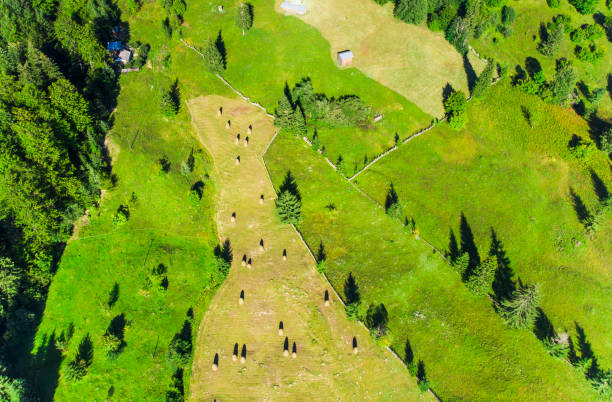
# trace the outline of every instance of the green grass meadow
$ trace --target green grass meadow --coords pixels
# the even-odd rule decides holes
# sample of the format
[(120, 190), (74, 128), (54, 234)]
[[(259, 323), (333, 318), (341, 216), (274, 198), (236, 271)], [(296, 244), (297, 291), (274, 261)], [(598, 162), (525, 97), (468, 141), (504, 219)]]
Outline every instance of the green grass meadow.
[[(459, 238), (460, 217), (463, 212), (474, 234), (481, 257), (488, 253), (492, 228), (503, 243), (515, 275), (525, 283), (541, 283), (543, 296), (543, 309), (558, 331), (576, 335), (576, 324), (583, 328), (602, 367), (612, 367), (611, 321), (607, 318), (612, 312), (612, 267), (610, 263), (612, 224), (606, 218), (593, 234), (585, 235), (585, 228), (579, 221), (569, 192), (573, 190), (593, 215), (601, 206), (593, 187), (590, 171), (598, 175), (609, 190), (611, 180), (608, 160), (604, 154), (595, 150), (588, 161), (579, 161), (568, 155), (566, 146), (573, 134), (588, 137), (588, 125), (570, 110), (547, 105), (504, 84), (492, 88), (486, 100), (469, 103), (469, 123), (459, 132), (443, 123), (423, 136), (408, 143), (357, 178), (356, 184), (380, 203), (384, 203), (389, 185), (393, 183), (406, 214), (415, 220), (422, 236), (444, 251), (448, 247), (450, 229)], [(524, 119), (517, 118), (523, 105), (542, 118), (532, 129)]]
[(363, 308), (372, 303), (384, 303), (389, 313), (393, 349), (403, 358), (406, 340), (411, 344), (416, 360), (423, 360), (427, 376), (435, 392), (444, 400), (466, 399), (471, 400), (590, 400), (595, 398), (588, 385), (575, 370), (565, 363), (548, 356), (543, 346), (530, 332), (510, 330), (494, 312), (488, 299), (471, 295), (449, 265), (421, 241), (415, 239), (400, 223), (387, 216), (382, 209), (362, 195), (328, 166), (322, 158), (309, 149), (302, 141), (281, 132), (265, 156), (277, 188), (288, 170), (295, 176), (302, 199), (303, 222), (300, 228), (308, 244), (316, 250), (322, 241), (327, 255), (328, 276), (335, 288), (341, 293), (348, 273), (352, 272), (360, 289)]

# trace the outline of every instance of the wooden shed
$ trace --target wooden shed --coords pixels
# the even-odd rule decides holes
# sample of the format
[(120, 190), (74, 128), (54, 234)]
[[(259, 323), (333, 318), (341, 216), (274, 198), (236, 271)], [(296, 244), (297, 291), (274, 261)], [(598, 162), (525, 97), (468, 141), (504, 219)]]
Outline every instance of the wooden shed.
[(351, 50), (345, 50), (337, 53), (337, 60), (339, 65), (342, 66), (348, 66), (352, 64), (352, 61), (354, 56)]

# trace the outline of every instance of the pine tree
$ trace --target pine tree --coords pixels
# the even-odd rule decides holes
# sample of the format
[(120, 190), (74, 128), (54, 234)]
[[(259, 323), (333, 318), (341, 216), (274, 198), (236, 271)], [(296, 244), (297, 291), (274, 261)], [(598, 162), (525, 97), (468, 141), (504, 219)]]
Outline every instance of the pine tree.
[(275, 111), (275, 119), (274, 123), (277, 127), (288, 129), (292, 129), (292, 124), (294, 117), (293, 118), (294, 111), (290, 101), (284, 93), (278, 102), (278, 105)]
[(427, 0), (400, 0), (396, 2), (394, 10), (394, 16), (408, 23), (418, 25), (424, 22), (427, 16), (428, 7)]
[(555, 104), (562, 104), (566, 102), (576, 83), (577, 77), (576, 69), (564, 58), (557, 60), (556, 73), (552, 82), (550, 85), (551, 99), (546, 99)]
[(276, 201), (276, 211), (280, 218), (283, 223), (294, 224), (300, 223), (301, 217), (301, 203), (297, 196), (287, 190), (282, 192)]
[(475, 295), (485, 295), (492, 290), (492, 285), (497, 267), (497, 257), (494, 255), (485, 259), (479, 266), (475, 268), (474, 272), (470, 277), (466, 285)]
[(160, 107), (163, 114), (169, 117), (176, 115), (178, 111), (179, 106), (177, 101), (170, 90), (165, 90), (161, 93), (160, 100)]
[(528, 329), (532, 328), (538, 315), (538, 310), (541, 300), (539, 284), (531, 286), (524, 286), (514, 291), (510, 299), (502, 301), (501, 306), (502, 315), (509, 326), (513, 328), (524, 328)]
[(305, 136), (307, 131), (306, 128), (306, 121), (301, 111), (298, 107), (297, 109), (293, 111), (291, 121), (291, 129), (294, 134), (301, 136)]
[(563, 40), (564, 28), (563, 24), (557, 24), (553, 26), (552, 25), (551, 30), (547, 31), (547, 37), (542, 41), (538, 47), (538, 49), (543, 55), (548, 56), (554, 56), (559, 50), (561, 46)]
[(484, 94), (487, 88), (491, 85), (495, 68), (495, 64), (492, 59), (488, 59), (487, 65), (480, 75), (477, 79), (475, 84), (472, 90), (472, 96), (476, 98), (481, 98)]
[(238, 8), (238, 11), (236, 17), (236, 24), (242, 31), (243, 37), (245, 34), (245, 32), (251, 28), (253, 23), (252, 6), (248, 4), (241, 3)]
[(204, 57), (209, 71), (215, 74), (220, 74), (224, 68), (224, 64), (223, 57), (221, 54), (214, 41), (208, 40), (205, 48), (203, 52)]

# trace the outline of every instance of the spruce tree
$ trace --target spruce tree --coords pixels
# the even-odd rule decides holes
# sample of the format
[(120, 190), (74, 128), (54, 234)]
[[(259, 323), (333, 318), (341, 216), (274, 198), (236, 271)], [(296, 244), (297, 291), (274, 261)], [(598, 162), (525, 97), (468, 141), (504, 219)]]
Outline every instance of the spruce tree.
[(472, 96), (476, 98), (481, 98), (484, 94), (487, 88), (491, 85), (495, 68), (495, 64), (492, 59), (488, 59), (488, 62), (485, 68), (477, 79), (475, 84), (472, 90)]
[(539, 313), (538, 310), (541, 301), (539, 284), (531, 286), (524, 286), (514, 291), (510, 299), (502, 301), (501, 306), (502, 316), (510, 327), (515, 328), (524, 328), (528, 329), (532, 328)]
[(219, 74), (223, 71), (224, 67), (223, 57), (221, 54), (214, 41), (208, 40), (205, 48), (203, 52), (204, 57), (209, 71), (215, 74)]
[(252, 27), (253, 21), (252, 8), (250, 4), (241, 3), (238, 8), (238, 11), (236, 17), (236, 24), (242, 31), (242, 35), (244, 36), (246, 31)]
[(278, 105), (275, 111), (275, 119), (274, 123), (277, 127), (288, 129), (292, 129), (292, 125), (294, 118), (294, 111), (290, 101), (284, 92), (278, 102)]
[(553, 80), (550, 85), (551, 99), (545, 99), (555, 104), (563, 104), (566, 102), (574, 88), (577, 78), (577, 74), (576, 70), (569, 61), (564, 58), (557, 60), (556, 73)]
[(276, 210), (278, 215), (283, 223), (296, 224), (300, 222), (301, 216), (301, 203), (297, 196), (289, 191), (285, 190), (280, 195), (276, 201)]
[(559, 50), (561, 46), (563, 38), (564, 30), (564, 26), (561, 24), (555, 24), (547, 33), (546, 38), (542, 41), (538, 47), (538, 49), (543, 55), (548, 56), (554, 56)]
[(295, 135), (305, 136), (307, 131), (306, 128), (306, 121), (301, 111), (298, 107), (297, 109), (293, 111), (291, 121), (291, 129)]
[(485, 259), (479, 266), (475, 268), (474, 272), (470, 277), (466, 285), (475, 295), (485, 295), (492, 290), (492, 285), (497, 267), (497, 257), (494, 255)]
[(428, 7), (427, 0), (397, 0), (394, 10), (394, 16), (408, 23), (418, 25), (424, 22), (427, 16)]

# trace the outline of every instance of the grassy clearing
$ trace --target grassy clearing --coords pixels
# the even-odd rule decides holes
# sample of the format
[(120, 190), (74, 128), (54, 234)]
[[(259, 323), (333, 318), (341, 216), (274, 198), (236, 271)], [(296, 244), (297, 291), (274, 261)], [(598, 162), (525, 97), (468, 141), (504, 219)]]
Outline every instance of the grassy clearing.
[[(577, 323), (583, 328), (602, 367), (612, 367), (611, 321), (612, 275), (611, 254), (612, 224), (608, 218), (593, 236), (586, 236), (572, 204), (570, 187), (581, 199), (592, 214), (599, 208), (599, 201), (594, 191), (589, 169), (593, 170), (610, 189), (611, 178), (607, 158), (597, 150), (587, 164), (568, 157), (566, 146), (573, 134), (588, 138), (588, 125), (570, 110), (547, 105), (504, 84), (494, 88), (486, 100), (468, 106), (469, 122), (462, 131), (454, 131), (442, 124), (426, 135), (411, 142), (367, 171), (357, 179), (357, 184), (378, 201), (384, 203), (389, 183), (393, 182), (407, 215), (414, 218), (423, 236), (442, 249), (447, 249), (451, 227), (457, 236), (460, 214), (464, 213), (474, 233), (481, 257), (488, 253), (491, 227), (503, 242), (513, 270), (523, 282), (543, 284), (543, 309), (559, 332), (568, 331), (575, 336)], [(533, 129), (520, 117), (520, 107), (528, 107), (540, 119)]]
[[(137, 74), (123, 75), (121, 82), (122, 90), (115, 115), (115, 128), (109, 133), (109, 142), (117, 184), (104, 195), (99, 210), (90, 211), (88, 221), (68, 244), (51, 287), (43, 320), (38, 330), (36, 355), (48, 358), (42, 367), (36, 367), (36, 385), (47, 397), (59, 400), (76, 400), (84, 398), (102, 400), (111, 396), (120, 400), (137, 399), (163, 399), (174, 370), (167, 362), (167, 348), (172, 338), (182, 327), (189, 309), (193, 309), (193, 322), (196, 326), (207, 307), (214, 286), (209, 279), (215, 268), (212, 248), (216, 241), (212, 218), (210, 182), (205, 185), (202, 201), (195, 203), (189, 199), (189, 189), (197, 180), (203, 180), (209, 168), (206, 156), (192, 137), (193, 133), (188, 115), (183, 109), (176, 118), (169, 121), (160, 115), (157, 92), (159, 88), (171, 84), (167, 77), (145, 70)], [(64, 375), (67, 364), (72, 360), (81, 341), (88, 333), (93, 343), (93, 362), (86, 377), (78, 382), (69, 382)], [(123, 317), (125, 324), (122, 351), (115, 360), (107, 357), (103, 347), (103, 336), (114, 318), (121, 322)], [(167, 268), (167, 290), (160, 286), (162, 277), (152, 278), (153, 284), (147, 285), (151, 270), (163, 263)], [(113, 216), (120, 205), (129, 205), (129, 221), (121, 226), (113, 225)], [(75, 331), (62, 356), (54, 341), (67, 332), (71, 324)], [(185, 177), (180, 172), (180, 166), (193, 150), (195, 169)], [(155, 162), (165, 155), (170, 163), (170, 173), (160, 173)], [(119, 292), (116, 302), (109, 305), (110, 294), (116, 283)], [(189, 375), (185, 376), (187, 388)]]
[[(273, 112), (286, 84), (292, 86), (307, 76), (311, 78), (315, 92), (337, 97), (343, 95), (354, 94), (359, 96), (378, 113), (384, 113), (383, 120), (365, 131), (357, 128), (320, 130), (319, 135), (329, 154), (335, 158), (340, 152), (351, 168), (355, 163), (361, 164), (365, 154), (376, 155), (393, 144), (395, 132), (404, 137), (428, 125), (433, 118), (404, 97), (367, 76), (356, 68), (340, 69), (330, 57), (331, 49), (326, 39), (314, 28), (296, 18), (284, 16), (276, 12), (272, 3), (268, 1), (258, 0), (251, 2), (254, 8), (254, 27), (244, 36), (234, 23), (237, 1), (214, 1), (209, 0), (190, 3), (185, 17), (187, 25), (183, 28), (186, 41), (201, 47), (207, 38), (216, 39), (220, 30), (227, 50), (227, 68), (222, 75), (238, 89)], [(180, 55), (174, 58), (181, 66), (181, 70), (188, 71), (194, 75), (209, 75), (202, 60), (183, 62), (178, 60), (188, 49), (176, 48)], [(210, 93), (221, 93), (203, 83), (199, 88)], [(220, 4), (224, 6), (224, 14), (219, 14), (216, 7)], [(438, 96), (441, 92), (441, 86), (435, 90)], [(155, 27), (160, 23), (153, 20)], [(347, 142), (353, 145), (347, 148)]]
[(589, 400), (595, 397), (586, 383), (575, 370), (563, 362), (549, 357), (539, 341), (529, 332), (509, 330), (492, 310), (488, 299), (472, 296), (451, 268), (422, 242), (414, 239), (400, 223), (390, 218), (372, 202), (361, 195), (300, 141), (281, 133), (266, 155), (275, 183), (279, 184), (288, 169), (295, 175), (302, 195), (304, 221), (301, 228), (308, 243), (316, 247), (322, 240), (327, 253), (328, 275), (334, 287), (341, 290), (349, 272), (354, 273), (362, 295), (362, 305), (366, 307), (372, 302), (384, 303), (389, 313), (394, 349), (403, 357), (406, 339), (410, 340), (416, 360), (422, 359), (432, 387), (442, 399), (493, 400)]
[[(596, 41), (597, 45), (604, 47), (607, 51), (605, 57), (595, 65), (578, 60), (574, 53), (575, 43), (570, 40), (569, 34), (565, 34), (563, 43), (556, 57), (547, 57), (538, 52), (537, 47), (540, 40), (540, 23), (547, 24), (556, 15), (561, 14), (570, 15), (573, 29), (585, 24), (594, 24), (594, 15), (581, 15), (567, 2), (561, 2), (560, 8), (550, 8), (545, 1), (530, 0), (524, 1), (513, 0), (508, 3), (516, 10), (517, 18), (513, 25), (514, 34), (505, 40), (502, 35), (498, 33), (492, 36), (474, 41), (473, 46), (482, 54), (493, 57), (498, 60), (509, 65), (512, 71), (515, 65), (525, 65), (526, 58), (531, 57), (535, 58), (541, 63), (544, 73), (550, 79), (554, 76), (555, 60), (562, 56), (568, 58), (578, 70), (578, 77), (591, 87), (609, 87), (608, 76), (612, 59), (612, 43), (605, 38), (601, 38)], [(612, 102), (608, 92), (600, 105), (600, 116), (612, 122)], [(610, 11), (606, 9), (603, 1), (597, 10), (605, 15), (609, 15)]]
[[(370, 0), (313, 0), (306, 3), (308, 9), (307, 13), (299, 18), (318, 29), (331, 45), (331, 57), (335, 62), (337, 51), (351, 49), (355, 55), (353, 65), (368, 76), (399, 93), (431, 115), (441, 117), (445, 114), (442, 102), (442, 90), (448, 84), (458, 90), (469, 92), (466, 72), (462, 56), (446, 41), (441, 33), (434, 33), (424, 27), (407, 24), (394, 18), (391, 4), (382, 7)], [(284, 12), (279, 8), (282, 1), (278, 0), (276, 4), (278, 12)]]
[[(314, 269), (315, 262), (290, 226), (281, 224), (274, 211), (275, 193), (261, 160), (262, 153), (275, 132), (272, 121), (256, 108), (242, 101), (208, 95), (189, 102), (189, 108), (201, 140), (214, 158), (215, 168), (217, 219), (220, 237), (231, 241), (234, 259), (230, 274), (213, 299), (199, 329), (191, 386), (193, 400), (228, 399), (278, 399), (371, 400), (428, 399), (429, 394), (421, 394), (401, 363), (373, 343), (364, 329), (355, 322), (348, 322), (340, 302), (332, 296), (332, 305), (325, 307), (323, 296), (328, 284)], [(283, 341), (286, 336), (297, 345), (297, 358), (283, 357)], [(235, 342), (247, 347), (246, 363), (231, 360)], [(358, 336), (359, 354), (354, 356), (351, 343), (353, 336)], [(240, 264), (243, 254), (253, 261), (251, 269)], [(248, 147), (243, 147), (249, 124), (253, 126)], [(211, 368), (217, 352), (219, 356), (218, 370), (214, 372)], [(278, 334), (279, 320), (284, 323), (284, 336)], [(245, 292), (243, 306), (238, 303), (241, 290)], [(223, 117), (217, 117), (218, 108), (223, 106)], [(287, 262), (282, 259), (283, 249), (287, 250)], [(225, 129), (226, 120), (231, 120), (231, 129)], [(237, 132), (241, 134), (241, 142), (235, 143)], [(236, 221), (231, 223), (231, 214), (236, 212)], [(264, 204), (259, 203), (260, 194), (264, 194)], [(241, 158), (239, 166), (234, 162), (239, 154)], [(264, 240), (264, 250), (259, 247), (260, 239)]]

